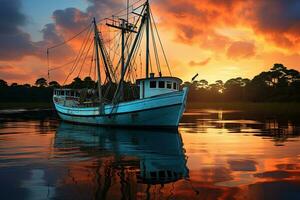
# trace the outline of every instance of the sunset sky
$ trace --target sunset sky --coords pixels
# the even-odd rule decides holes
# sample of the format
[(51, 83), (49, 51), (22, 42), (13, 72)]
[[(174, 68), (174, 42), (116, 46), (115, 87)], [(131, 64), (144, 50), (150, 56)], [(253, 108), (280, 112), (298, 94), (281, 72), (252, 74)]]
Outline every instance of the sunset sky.
[[(205, 79), (211, 82), (221, 79), (225, 81), (230, 78), (238, 77), (251, 78), (262, 71), (267, 70), (275, 63), (281, 63), (289, 68), (300, 69), (300, 1), (296, 0), (197, 0), (153, 0), (150, 1), (173, 74), (185, 80), (190, 80), (194, 74), (199, 73), (199, 79)], [(85, 27), (94, 15), (98, 19), (110, 16), (114, 12), (124, 8), (126, 1), (118, 0), (0, 0), (0, 78), (10, 83), (33, 83), (39, 77), (47, 77), (47, 70), (46, 49), (71, 37)], [(55, 72), (51, 77), (57, 81), (62, 82), (68, 70)], [(63, 60), (69, 60), (67, 53)]]

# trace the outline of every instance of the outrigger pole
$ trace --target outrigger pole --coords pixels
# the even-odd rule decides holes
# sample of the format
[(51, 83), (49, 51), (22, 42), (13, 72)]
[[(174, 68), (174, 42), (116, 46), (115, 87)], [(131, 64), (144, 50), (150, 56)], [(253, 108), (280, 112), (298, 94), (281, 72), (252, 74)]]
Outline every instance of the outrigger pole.
[(100, 70), (99, 55), (99, 43), (98, 30), (95, 18), (93, 18), (94, 30), (94, 35), (95, 33), (94, 38), (95, 48), (96, 60), (97, 74), (98, 78), (98, 82), (97, 87), (98, 85), (98, 91), (100, 107), (100, 112), (102, 109), (101, 110), (102, 106), (102, 95), (101, 78)]
[(145, 13), (146, 17), (145, 21), (146, 19), (146, 76), (144, 77), (149, 78), (149, 56), (150, 58), (149, 53), (150, 53), (149, 50), (149, 34), (150, 18), (149, 1), (147, 0), (145, 4), (146, 4), (146, 8)]

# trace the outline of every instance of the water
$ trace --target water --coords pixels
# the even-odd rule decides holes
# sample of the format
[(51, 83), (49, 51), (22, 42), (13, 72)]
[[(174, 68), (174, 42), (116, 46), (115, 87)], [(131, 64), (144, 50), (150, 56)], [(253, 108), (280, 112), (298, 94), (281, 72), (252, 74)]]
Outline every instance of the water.
[(178, 131), (163, 130), (121, 129), (101, 128), (75, 125), (59, 122), (50, 111), (10, 113), (0, 114), (0, 199), (131, 199), (300, 199), (300, 118), (294, 117), (277, 117), (236, 111), (222, 110), (195, 110), (186, 111)]

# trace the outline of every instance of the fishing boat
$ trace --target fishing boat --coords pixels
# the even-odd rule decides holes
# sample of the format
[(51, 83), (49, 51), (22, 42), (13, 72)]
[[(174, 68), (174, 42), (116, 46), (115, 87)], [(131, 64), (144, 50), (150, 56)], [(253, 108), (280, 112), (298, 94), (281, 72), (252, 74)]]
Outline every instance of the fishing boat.
[[(77, 89), (65, 87), (54, 89), (53, 100), (56, 111), (62, 120), (70, 122), (103, 126), (119, 126), (162, 127), (178, 127), (181, 118), (185, 109), (188, 91), (188, 87), (182, 87), (182, 79), (172, 76), (152, 13), (148, 0), (139, 5), (135, 6), (127, 6), (127, 17), (124, 19), (119, 17), (105, 18), (105, 24), (107, 27), (119, 30), (120, 34), (121, 49), (119, 61), (114, 66), (114, 62), (109, 54), (102, 31), (98, 27), (98, 23), (94, 18), (91, 24), (93, 35), (94, 52), (93, 57), (95, 61), (95, 72), (97, 76), (96, 84), (95, 88), (85, 88)], [(135, 67), (137, 58), (141, 47), (141, 42), (145, 48), (145, 55), (143, 59), (145, 63), (140, 71), (145, 75), (136, 79), (128, 81), (132, 76), (130, 74), (137, 71)], [(158, 54), (158, 46), (155, 41), (158, 41), (162, 54), (170, 73), (167, 75), (163, 75), (161, 68), (160, 56)], [(137, 95), (125, 99), (127, 88), (137, 89)], [(154, 72), (151, 60), (150, 52), (154, 52), (157, 69), (157, 73)], [(129, 13), (128, 8), (133, 8)], [(151, 49), (151, 40), (153, 49)]]

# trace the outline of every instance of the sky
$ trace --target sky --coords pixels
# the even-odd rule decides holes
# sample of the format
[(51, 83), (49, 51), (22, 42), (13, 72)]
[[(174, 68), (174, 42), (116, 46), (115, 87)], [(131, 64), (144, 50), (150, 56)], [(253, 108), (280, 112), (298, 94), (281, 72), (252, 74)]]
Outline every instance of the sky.
[[(205, 79), (212, 83), (217, 80), (226, 80), (237, 77), (251, 78), (263, 71), (269, 70), (274, 63), (281, 63), (289, 68), (300, 69), (300, 1), (296, 0), (200, 0), (150, 0), (151, 7), (159, 30), (173, 75), (179, 77), (185, 81), (189, 81), (197, 72), (199, 75), (198, 79)], [(91, 21), (92, 17), (101, 18), (109, 16), (114, 12), (124, 8), (126, 1), (120, 0), (0, 0), (0, 78), (10, 83), (16, 82), (20, 84), (27, 83), (33, 84), (38, 77), (47, 77), (48, 68), (46, 56), (47, 47), (63, 42), (84, 28)], [(57, 51), (61, 57), (53, 62), (58, 63), (72, 59), (74, 52), (78, 51), (79, 41)], [(62, 83), (70, 69), (62, 69), (51, 74), (51, 79)], [(130, 0), (132, 3), (136, 0)]]

